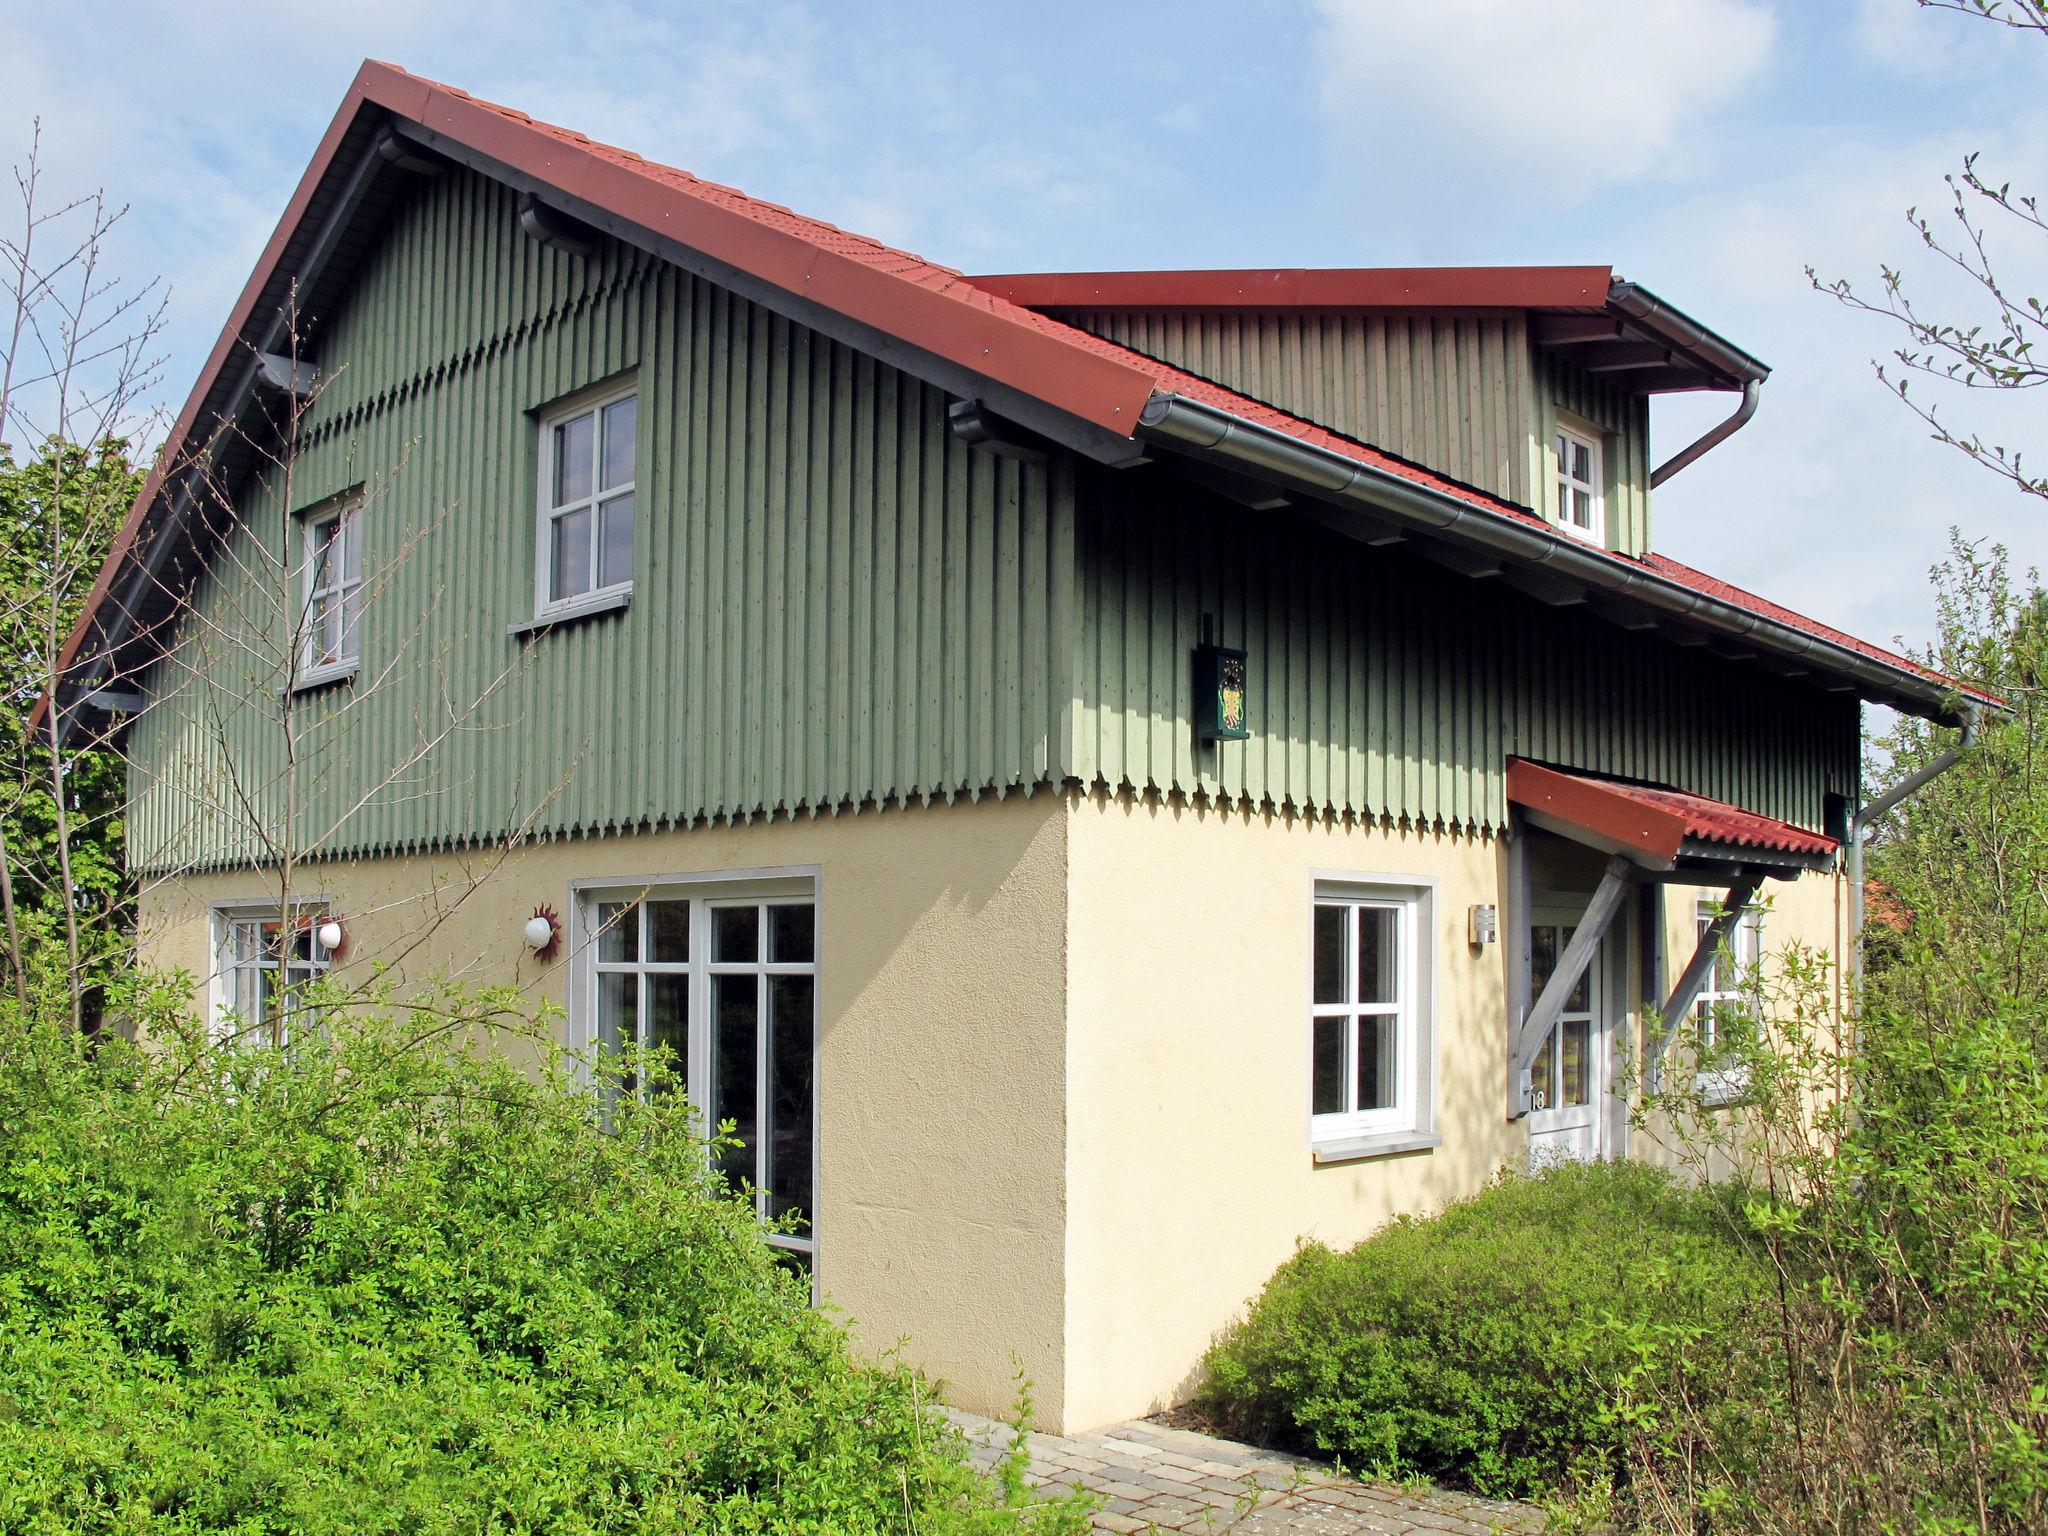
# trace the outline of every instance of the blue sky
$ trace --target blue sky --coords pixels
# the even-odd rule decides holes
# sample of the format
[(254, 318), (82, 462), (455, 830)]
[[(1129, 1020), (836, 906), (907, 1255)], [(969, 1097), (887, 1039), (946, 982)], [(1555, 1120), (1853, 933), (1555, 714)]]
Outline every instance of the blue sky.
[[(1756, 423), (1660, 491), (1653, 514), (1660, 549), (1877, 640), (1925, 638), (1932, 619), (1925, 575), (1954, 525), (2008, 543), (2023, 566), (2048, 554), (2048, 512), (1941, 449), (1871, 378), (1870, 359), (1892, 344), (1883, 327), (1810, 292), (1803, 267), (1866, 280), (1887, 259), (1944, 284), (1915, 254), (1902, 210), (1942, 206), (1941, 176), (1975, 148), (1987, 167), (2046, 194), (2048, 45), (1897, 0), (1332, 0), (1033, 5), (675, 4), (522, 0), (486, 7), (374, 0), (344, 6), (195, 0), (172, 7), (77, 0), (60, 11), (0, 0), (0, 158), (17, 161), (39, 114), (52, 181), (72, 190), (102, 185), (134, 209), (111, 257), (129, 275), (163, 274), (173, 293), (162, 403), (177, 407), (361, 57), (376, 56), (967, 269), (1608, 262), (1775, 365)], [(1652, 427), (1667, 454), (1727, 409), (1724, 396), (1660, 401)], [(2040, 412), (1995, 401), (1999, 441), (2026, 443)], [(2002, 246), (2011, 269), (2044, 276), (2039, 246)]]

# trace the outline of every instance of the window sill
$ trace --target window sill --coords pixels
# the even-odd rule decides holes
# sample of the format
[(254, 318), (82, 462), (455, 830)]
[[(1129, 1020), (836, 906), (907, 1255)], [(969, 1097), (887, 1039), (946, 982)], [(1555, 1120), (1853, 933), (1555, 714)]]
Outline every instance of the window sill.
[(1750, 1088), (1748, 1071), (1744, 1066), (1733, 1069), (1698, 1073), (1694, 1081), (1695, 1092), (1702, 1106), (1709, 1109), (1718, 1109), (1734, 1106), (1747, 1098)]
[(286, 699), (308, 695), (333, 687), (353, 682), (360, 670), (360, 661), (357, 659), (310, 669), (300, 674), (289, 687), (282, 691)]
[(547, 609), (531, 618), (507, 626), (507, 634), (515, 638), (524, 638), (561, 626), (600, 616), (624, 611), (630, 605), (632, 590), (628, 587), (606, 592)]
[(1443, 1137), (1439, 1134), (1415, 1131), (1398, 1131), (1313, 1142), (1311, 1146), (1314, 1162), (1319, 1165), (1359, 1161), (1432, 1150), (1442, 1145)]

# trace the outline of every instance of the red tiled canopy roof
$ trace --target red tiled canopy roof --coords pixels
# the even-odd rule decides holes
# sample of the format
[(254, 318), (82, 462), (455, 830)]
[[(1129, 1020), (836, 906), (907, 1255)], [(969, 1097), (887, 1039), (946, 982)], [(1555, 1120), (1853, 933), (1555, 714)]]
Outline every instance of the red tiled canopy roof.
[(1735, 858), (1745, 849), (1811, 859), (1830, 858), (1838, 846), (1837, 840), (1792, 824), (1699, 795), (1666, 788), (1627, 784), (1595, 776), (1561, 771), (1517, 759), (1509, 764), (1506, 793), (1511, 803), (1542, 812), (1651, 859), (1669, 863), (1689, 844), (1711, 844)]
[[(1147, 402), (1159, 396), (1181, 396), (1561, 541), (1565, 536), (1531, 510), (1457, 482), (1024, 306), (944, 266), (406, 72), (374, 60), (363, 65), (254, 271), (119, 536), (60, 659), (66, 670), (80, 659), (117, 577), (140, 552), (137, 540), (166, 485), (167, 472), (210, 438), (209, 404), (230, 365), (240, 365), (293, 238), (334, 176), (349, 132), (365, 111), (407, 123), (633, 225), (658, 233), (745, 274), (1037, 400), (1079, 423), (1126, 438), (1135, 437)], [(1916, 663), (1654, 555), (1644, 561), (1613, 552), (1608, 559), (1852, 651), (1919, 683), (1955, 686)], [(1562, 269), (1579, 282), (1593, 269)]]

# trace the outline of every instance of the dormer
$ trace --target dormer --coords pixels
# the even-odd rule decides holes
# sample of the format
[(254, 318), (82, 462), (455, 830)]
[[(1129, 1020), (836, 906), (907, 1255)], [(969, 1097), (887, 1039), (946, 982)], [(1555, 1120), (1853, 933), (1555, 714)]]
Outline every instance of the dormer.
[[(1651, 488), (1745, 421), (1769, 368), (1655, 296), (1600, 266), (1510, 268), (1314, 269), (1016, 274), (973, 278), (978, 287), (1538, 513), (1565, 533), (1619, 553), (1640, 557), (1651, 548)], [(1663, 464), (1651, 457), (1649, 402), (1653, 395), (1700, 390), (1739, 392), (1744, 402), (1727, 422)]]

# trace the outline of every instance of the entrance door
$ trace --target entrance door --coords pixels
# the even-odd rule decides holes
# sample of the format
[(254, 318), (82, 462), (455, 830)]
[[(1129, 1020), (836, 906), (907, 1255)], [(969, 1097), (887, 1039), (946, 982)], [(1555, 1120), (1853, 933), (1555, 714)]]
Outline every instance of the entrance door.
[[(1531, 1160), (1565, 1158), (1592, 1160), (1609, 1155), (1607, 1124), (1610, 1052), (1610, 1030), (1605, 986), (1606, 948), (1603, 943), (1564, 1005), (1559, 1020), (1535, 1057), (1531, 1073), (1531, 1111), (1526, 1117)], [(1539, 907), (1533, 915), (1530, 937), (1531, 999), (1541, 996), (1583, 913)]]

